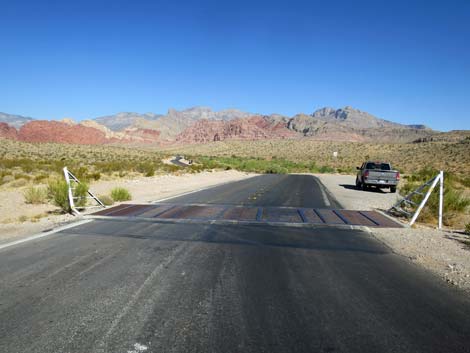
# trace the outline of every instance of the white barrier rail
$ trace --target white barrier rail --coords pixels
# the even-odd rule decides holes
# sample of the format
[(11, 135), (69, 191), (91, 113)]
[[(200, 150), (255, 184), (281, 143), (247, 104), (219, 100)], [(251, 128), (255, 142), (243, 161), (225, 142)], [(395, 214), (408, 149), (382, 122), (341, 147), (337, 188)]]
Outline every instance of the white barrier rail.
[[(403, 198), (388, 210), (391, 212), (392, 210), (405, 215), (409, 218), (411, 216), (410, 226), (414, 224), (419, 216), (421, 212), (438, 182), (440, 183), (439, 196), (438, 224), (438, 228), (442, 229), (443, 206), (444, 194), (444, 172), (440, 170), (439, 174), (410, 193)], [(403, 204), (408, 205), (418, 206), (414, 214), (403, 209)], [(410, 199), (415, 195), (424, 195), (424, 197), (419, 205)], [(428, 186), (430, 186), (426, 193), (426, 195), (421, 192)]]
[[(78, 210), (76, 206), (74, 200), (78, 198), (73, 196), (73, 192), (74, 188), (72, 186), (72, 182), (77, 183), (75, 184), (80, 184), (80, 181), (65, 167), (63, 168), (64, 175), (68, 188), (68, 197), (70, 208), (73, 214), (77, 216), (81, 214)], [(89, 196), (86, 198), (90, 198), (95, 200), (98, 204), (98, 205), (91, 207), (97, 207), (99, 206), (104, 208), (106, 207), (101, 201), (98, 197), (96, 197), (90, 190), (86, 190)], [(82, 208), (86, 208), (88, 207), (84, 207)]]

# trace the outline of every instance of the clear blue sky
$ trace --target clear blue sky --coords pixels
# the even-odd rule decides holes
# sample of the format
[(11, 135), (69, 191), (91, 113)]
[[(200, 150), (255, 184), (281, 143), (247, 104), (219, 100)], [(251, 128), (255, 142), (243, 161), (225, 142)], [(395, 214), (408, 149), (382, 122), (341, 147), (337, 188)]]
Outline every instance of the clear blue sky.
[(209, 106), (217, 110), (232, 107), (247, 111), (267, 114), (275, 112), (290, 115), (301, 112), (310, 113), (323, 106), (340, 107), (350, 105), (383, 118), (403, 123), (424, 123), (438, 130), (470, 129), (470, 1), (407, 1), (395, 0), (351, 1), (166, 1), (121, 0), (103, 1), (44, 1), (0, 0), (0, 111), (40, 118), (57, 119), (65, 117), (83, 119), (125, 111), (165, 113), (169, 107), (181, 109), (197, 105)]

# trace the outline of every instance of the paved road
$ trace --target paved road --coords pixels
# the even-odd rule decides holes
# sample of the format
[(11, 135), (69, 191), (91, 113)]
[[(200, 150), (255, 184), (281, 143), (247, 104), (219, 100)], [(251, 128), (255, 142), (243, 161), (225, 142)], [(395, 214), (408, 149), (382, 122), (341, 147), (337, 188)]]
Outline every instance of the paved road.
[[(307, 352), (470, 352), (470, 299), (398, 256), (363, 232), (324, 226), (312, 229), (265, 226), (237, 226), (94, 221), (39, 240), (0, 250), (0, 352), (55, 352)], [(308, 176), (285, 176), (268, 175), (230, 184), (172, 200), (176, 202), (189, 202), (311, 207), (338, 206), (322, 192), (318, 180)]]
[(177, 166), (182, 167), (186, 167), (189, 165), (182, 163), (180, 160), (183, 158), (180, 156), (176, 156), (175, 158), (170, 161), (172, 163)]

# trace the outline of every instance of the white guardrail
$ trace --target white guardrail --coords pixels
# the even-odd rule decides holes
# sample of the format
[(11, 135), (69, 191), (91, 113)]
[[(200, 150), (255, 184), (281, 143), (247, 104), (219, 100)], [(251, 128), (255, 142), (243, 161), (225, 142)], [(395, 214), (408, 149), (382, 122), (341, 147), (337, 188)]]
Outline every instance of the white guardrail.
[[(440, 183), (439, 196), (438, 224), (438, 229), (442, 229), (443, 205), (444, 195), (444, 172), (440, 171), (438, 175), (411, 192), (399, 201), (393, 206), (389, 210), (389, 212), (393, 210), (402, 214), (404, 214), (408, 217), (413, 216), (411, 217), (410, 226), (411, 226), (415, 223), (420, 213), (424, 207), (428, 200), (432, 192), (438, 183)], [(414, 214), (403, 209), (403, 203), (405, 206), (408, 205), (418, 206)], [(425, 197), (422, 200), (419, 205), (411, 200), (411, 197), (415, 195), (420, 195)], [(425, 195), (422, 191), (428, 186), (430, 186)]]
[[(81, 215), (75, 204), (74, 200), (82, 197), (75, 197), (73, 194), (73, 190), (76, 188), (71, 184), (75, 182), (75, 185), (80, 184), (80, 182), (65, 166), (63, 169), (64, 176), (68, 187), (68, 197), (70, 208), (73, 214), (77, 216)], [(105, 208), (106, 206), (89, 190), (87, 190), (88, 195), (90, 195), (85, 198), (94, 200), (97, 202), (97, 206), (85, 207), (79, 207), (83, 209), (97, 207), (101, 207)]]

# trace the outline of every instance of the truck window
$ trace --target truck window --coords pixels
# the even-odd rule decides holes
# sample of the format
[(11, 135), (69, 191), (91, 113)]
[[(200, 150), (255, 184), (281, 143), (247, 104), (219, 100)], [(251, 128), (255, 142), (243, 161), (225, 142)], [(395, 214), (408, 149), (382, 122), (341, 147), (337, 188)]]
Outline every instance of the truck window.
[(369, 162), (368, 164), (367, 162), (366, 169), (367, 169), (374, 170), (372, 169), (377, 169), (377, 165), (375, 163)]
[(391, 170), (390, 164), (384, 163), (382, 163), (381, 166), (381, 168), (379, 169), (384, 170)]

